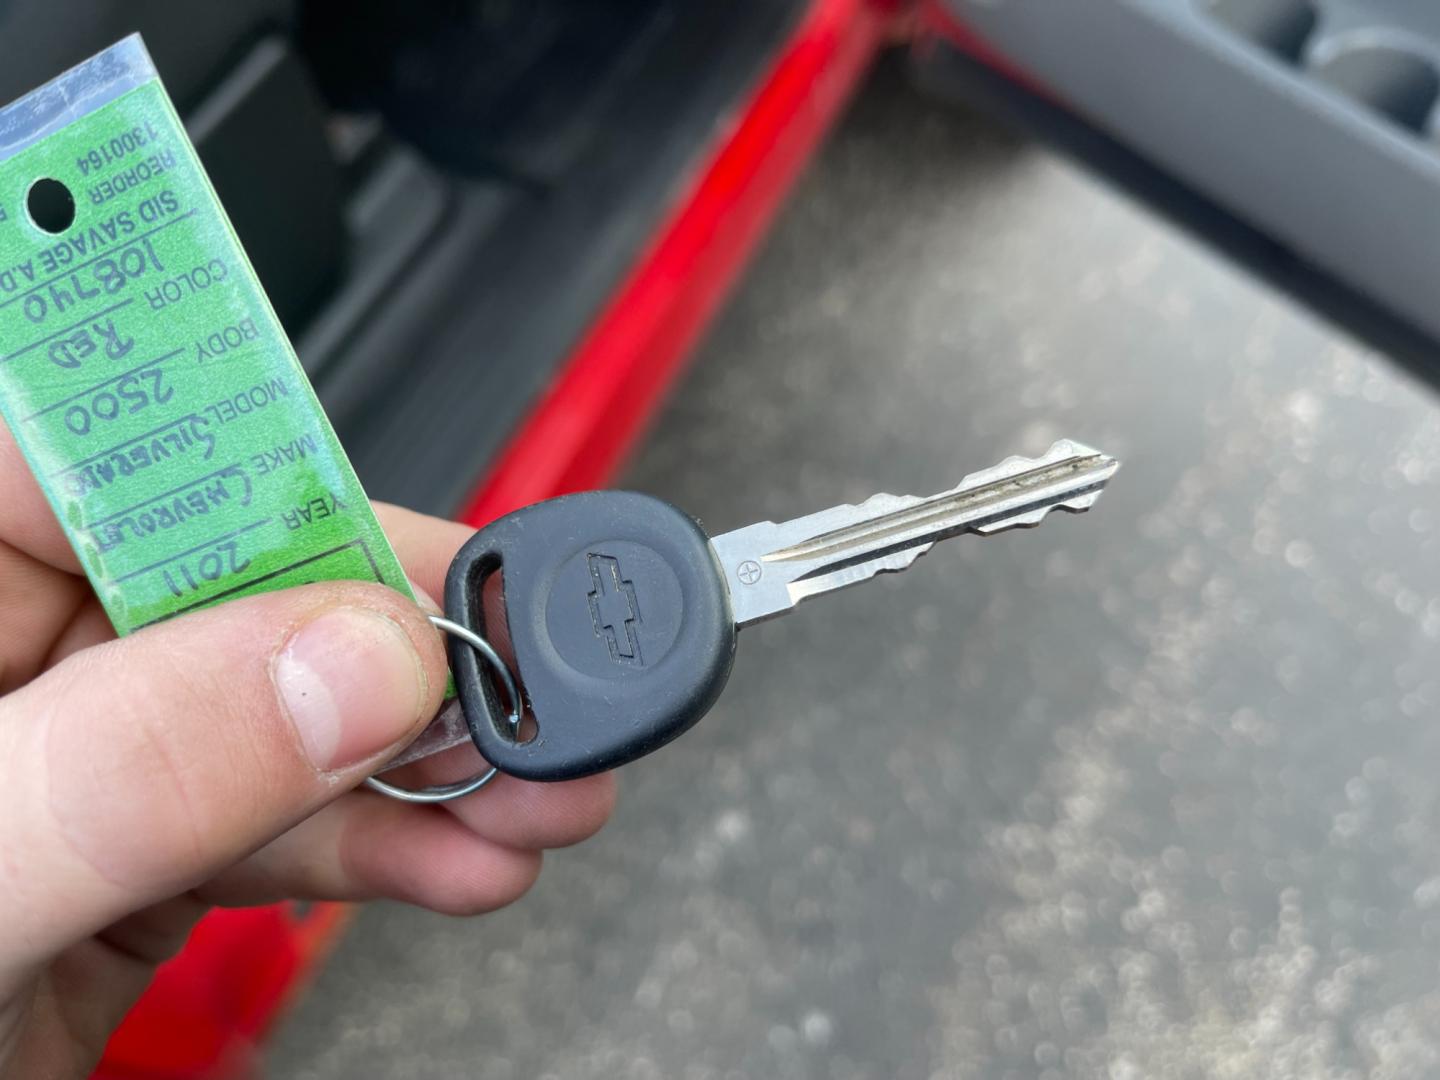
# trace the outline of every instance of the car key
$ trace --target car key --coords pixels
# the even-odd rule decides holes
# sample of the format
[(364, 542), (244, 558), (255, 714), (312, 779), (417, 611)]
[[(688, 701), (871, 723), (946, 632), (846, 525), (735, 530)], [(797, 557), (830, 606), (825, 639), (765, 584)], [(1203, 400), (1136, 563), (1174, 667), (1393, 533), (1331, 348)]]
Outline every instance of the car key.
[(499, 572), (516, 673), (539, 732), (528, 742), (515, 739), (514, 715), (502, 708), (480, 656), (462, 642), (452, 643), (452, 666), (467, 725), (477, 749), (502, 772), (541, 782), (571, 779), (622, 765), (662, 746), (692, 726), (718, 698), (731, 669), (738, 629), (783, 614), (810, 597), (906, 568), (938, 541), (966, 532), (981, 535), (1038, 524), (1051, 509), (1088, 510), (1119, 466), (1118, 460), (1076, 442), (1062, 439), (1037, 459), (1014, 457), (965, 478), (958, 487), (929, 498), (882, 495), (778, 524), (766, 521), (710, 538), (693, 518), (662, 500), (635, 492), (599, 491), (560, 497), (522, 509), (481, 529), (460, 550), (446, 578), (446, 610), (450, 618), (484, 635), (483, 588), (488, 577)]

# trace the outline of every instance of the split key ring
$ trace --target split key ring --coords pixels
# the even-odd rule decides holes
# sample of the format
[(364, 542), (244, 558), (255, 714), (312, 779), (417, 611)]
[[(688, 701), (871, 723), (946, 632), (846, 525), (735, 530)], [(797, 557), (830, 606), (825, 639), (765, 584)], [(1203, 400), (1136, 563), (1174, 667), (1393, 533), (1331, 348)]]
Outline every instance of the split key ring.
[[(464, 642), (476, 650), (498, 676), (510, 705), (510, 711), (506, 718), (513, 737), (517, 738), (524, 713), (519, 690), (507, 664), (488, 641), (464, 625), (438, 615), (429, 615), (430, 622), (438, 629)], [(419, 804), (437, 804), (460, 798), (480, 790), (492, 781), (500, 772), (492, 765), (488, 770), (450, 784), (438, 784), (416, 789), (408, 789), (373, 776), (366, 779), (365, 785), (383, 794), (401, 801)]]

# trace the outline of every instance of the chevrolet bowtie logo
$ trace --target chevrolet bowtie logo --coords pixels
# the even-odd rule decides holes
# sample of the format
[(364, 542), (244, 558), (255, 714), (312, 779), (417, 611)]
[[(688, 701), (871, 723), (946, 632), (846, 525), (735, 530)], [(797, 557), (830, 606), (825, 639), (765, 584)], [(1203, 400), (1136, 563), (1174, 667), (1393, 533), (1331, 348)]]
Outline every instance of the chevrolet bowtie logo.
[(588, 555), (588, 566), (593, 585), (588, 601), (595, 633), (606, 641), (611, 657), (615, 662), (639, 666), (643, 664), (637, 628), (641, 621), (633, 583), (622, 578), (618, 561), (613, 557), (593, 553)]

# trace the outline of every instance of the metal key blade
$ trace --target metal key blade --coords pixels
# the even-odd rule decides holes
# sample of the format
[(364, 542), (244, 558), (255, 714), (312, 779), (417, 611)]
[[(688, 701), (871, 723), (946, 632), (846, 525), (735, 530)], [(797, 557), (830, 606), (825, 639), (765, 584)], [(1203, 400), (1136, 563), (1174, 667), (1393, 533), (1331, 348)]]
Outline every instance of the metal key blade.
[(713, 538), (711, 542), (724, 572), (737, 625), (744, 626), (784, 613), (803, 599), (869, 579), (878, 573), (904, 570), (938, 541), (966, 532), (988, 535), (1010, 528), (1036, 526), (1052, 508), (1079, 513), (1089, 509), (1120, 465), (1116, 459), (1075, 441), (1059, 440), (1040, 458), (1011, 457), (992, 467), (969, 475), (955, 488), (928, 498), (879, 494), (858, 505), (843, 505), (783, 523), (763, 522)]

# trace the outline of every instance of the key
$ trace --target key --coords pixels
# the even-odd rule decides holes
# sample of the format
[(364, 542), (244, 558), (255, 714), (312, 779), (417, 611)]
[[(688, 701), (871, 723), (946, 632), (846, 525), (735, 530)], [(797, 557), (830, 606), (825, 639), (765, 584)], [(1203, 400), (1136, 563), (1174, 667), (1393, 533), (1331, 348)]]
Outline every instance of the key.
[(811, 597), (907, 568), (939, 541), (965, 533), (981, 535), (1036, 525), (1052, 510), (1088, 511), (1120, 465), (1116, 459), (1076, 442), (1062, 439), (1038, 458), (1012, 457), (965, 478), (957, 487), (928, 498), (879, 494), (860, 504), (839, 506), (779, 524), (767, 521), (709, 538), (696, 521), (665, 501), (633, 492), (601, 491), (565, 496), (522, 509), (481, 529), (459, 552), (447, 576), (446, 609), (450, 617), (485, 636), (482, 595), (486, 579), (499, 572), (517, 679), (538, 730), (529, 741), (516, 741), (507, 718), (511, 702), (501, 702), (477, 653), (462, 644), (451, 644), (452, 666), (467, 726), (480, 753), (504, 773), (541, 781), (571, 779), (616, 767), (658, 749), (689, 728), (714, 704), (729, 677), (739, 628), (783, 614)]

